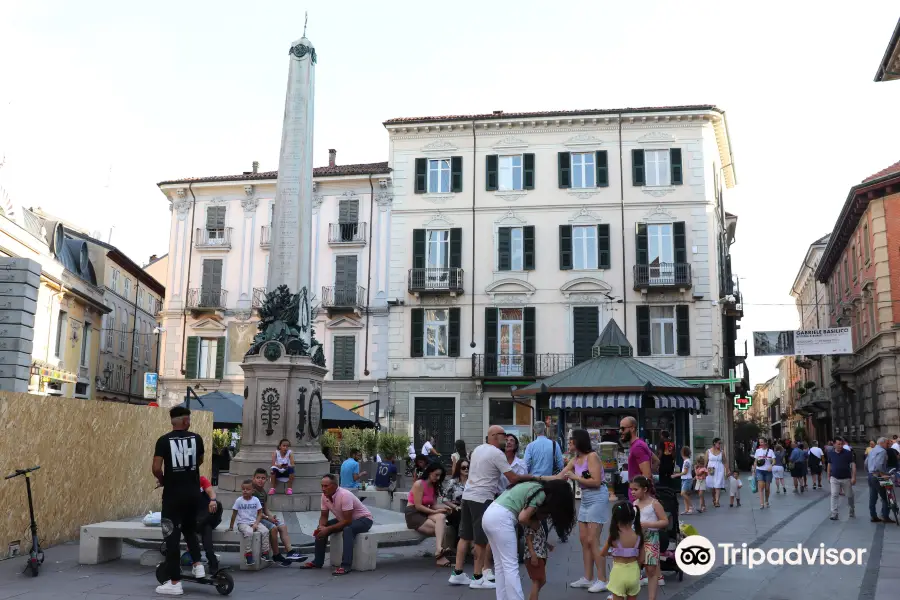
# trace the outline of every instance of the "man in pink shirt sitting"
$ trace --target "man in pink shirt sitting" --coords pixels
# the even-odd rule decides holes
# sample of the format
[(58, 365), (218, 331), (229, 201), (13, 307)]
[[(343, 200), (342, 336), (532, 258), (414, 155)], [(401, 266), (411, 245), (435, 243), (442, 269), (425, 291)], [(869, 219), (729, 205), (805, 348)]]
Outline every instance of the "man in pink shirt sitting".
[[(317, 529), (313, 533), (315, 539), (315, 555), (314, 560), (303, 565), (303, 568), (321, 568), (324, 563), (326, 545), (330, 535), (339, 532), (343, 532), (343, 553), (341, 565), (334, 568), (333, 575), (344, 575), (350, 572), (353, 560), (353, 548), (355, 535), (369, 531), (373, 524), (372, 514), (352, 492), (338, 486), (337, 478), (331, 474), (327, 474), (322, 479), (321, 515)], [(336, 517), (329, 520), (329, 513)]]

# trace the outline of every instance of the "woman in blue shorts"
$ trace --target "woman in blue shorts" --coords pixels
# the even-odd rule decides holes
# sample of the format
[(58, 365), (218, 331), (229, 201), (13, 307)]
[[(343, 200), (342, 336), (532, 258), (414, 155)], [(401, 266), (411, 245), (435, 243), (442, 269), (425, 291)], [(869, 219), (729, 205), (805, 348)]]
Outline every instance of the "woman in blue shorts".
[(775, 459), (775, 455), (765, 438), (760, 438), (757, 449), (754, 454), (753, 469), (758, 484), (761, 509), (768, 508), (769, 504), (770, 485), (773, 478), (773, 468)]

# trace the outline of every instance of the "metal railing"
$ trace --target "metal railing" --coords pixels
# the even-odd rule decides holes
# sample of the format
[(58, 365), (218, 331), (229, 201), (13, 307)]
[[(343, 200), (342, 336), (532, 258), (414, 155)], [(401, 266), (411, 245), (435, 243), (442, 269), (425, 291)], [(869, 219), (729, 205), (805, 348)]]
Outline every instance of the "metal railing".
[(196, 247), (201, 248), (218, 248), (227, 249), (231, 248), (232, 242), (232, 228), (228, 227), (223, 229), (217, 229), (213, 230), (201, 228), (197, 228), (196, 232), (195, 243)]
[(188, 292), (187, 304), (188, 308), (197, 309), (222, 309), (226, 307), (227, 294), (227, 290), (219, 289), (191, 288)]
[(328, 242), (332, 244), (365, 244), (366, 240), (366, 232), (367, 222), (357, 222), (353, 223), (329, 223)]
[(360, 285), (343, 287), (329, 286), (323, 286), (322, 291), (322, 306), (330, 308), (362, 308), (365, 304), (365, 288)]
[(269, 248), (271, 244), (271, 226), (261, 226), (260, 239), (260, 248)]
[(267, 292), (267, 288), (263, 287), (258, 287), (252, 289), (252, 308), (260, 308), (264, 303), (266, 298)]
[(463, 268), (414, 268), (409, 270), (408, 281), (408, 291), (413, 293), (422, 292), (438, 292), (458, 293), (463, 291)]
[(690, 288), (692, 284), (691, 273), (691, 265), (687, 263), (660, 263), (651, 265), (634, 265), (634, 289), (638, 290), (659, 287), (675, 287)]
[(472, 377), (547, 377), (568, 369), (574, 366), (574, 354), (473, 354), (472, 359)]

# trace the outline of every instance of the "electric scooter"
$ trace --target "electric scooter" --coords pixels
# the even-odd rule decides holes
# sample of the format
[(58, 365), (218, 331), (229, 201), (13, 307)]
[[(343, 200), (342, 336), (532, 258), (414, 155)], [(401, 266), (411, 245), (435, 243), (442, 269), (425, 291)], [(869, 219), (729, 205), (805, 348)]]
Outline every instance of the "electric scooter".
[[(227, 570), (223, 568), (214, 573), (201, 578), (194, 577), (191, 571), (182, 569), (181, 580), (199, 584), (214, 586), (221, 595), (228, 595), (234, 590), (234, 581), (232, 576)], [(157, 564), (156, 573), (156, 577), (159, 583), (162, 584), (169, 580), (166, 569), (165, 562)]]
[(33, 577), (38, 577), (40, 565), (44, 562), (44, 553), (40, 546), (37, 531), (37, 527), (34, 514), (32, 494), (30, 482), (31, 477), (31, 473), (38, 470), (41, 466), (37, 466), (29, 468), (23, 469), (18, 469), (13, 473), (4, 478), (8, 480), (23, 475), (25, 476), (30, 520), (30, 528), (32, 539), (32, 546), (26, 566), (26, 570), (30, 569)]

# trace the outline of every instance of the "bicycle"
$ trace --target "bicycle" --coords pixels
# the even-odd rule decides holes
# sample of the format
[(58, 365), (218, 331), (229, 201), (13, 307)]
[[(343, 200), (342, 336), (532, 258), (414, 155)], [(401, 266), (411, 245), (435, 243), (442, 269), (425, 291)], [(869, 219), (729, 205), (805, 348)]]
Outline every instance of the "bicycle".
[(896, 469), (892, 469), (888, 475), (884, 477), (878, 477), (880, 485), (885, 489), (888, 507), (889, 511), (893, 513), (894, 520), (900, 527), (900, 507), (898, 507), (897, 499), (895, 493), (895, 485), (894, 480), (899, 477)]
[(31, 473), (38, 470), (41, 466), (36, 466), (31, 468), (21, 469), (17, 469), (14, 473), (7, 476), (3, 479), (9, 480), (19, 476), (25, 475), (30, 521), (30, 528), (32, 539), (32, 544), (25, 570), (30, 569), (33, 577), (37, 577), (39, 572), (40, 565), (44, 562), (44, 553), (40, 546), (33, 506), (33, 500), (30, 481), (31, 481)]

